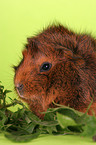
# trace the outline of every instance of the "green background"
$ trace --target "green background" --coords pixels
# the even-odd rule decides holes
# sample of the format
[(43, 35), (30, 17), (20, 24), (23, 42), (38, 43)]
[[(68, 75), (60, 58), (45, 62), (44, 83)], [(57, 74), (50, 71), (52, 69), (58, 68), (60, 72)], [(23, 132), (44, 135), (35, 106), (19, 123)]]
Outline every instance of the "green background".
[[(96, 36), (96, 0), (0, 0), (0, 80), (5, 87), (5, 88), (13, 90), (13, 91), (10, 95), (15, 98), (16, 94), (14, 90), (13, 77), (14, 79), (14, 72), (12, 68), (12, 65), (17, 65), (22, 57), (22, 56), (21, 52), (24, 47), (24, 45), (26, 42), (26, 38), (32, 36), (36, 35), (39, 32), (44, 28), (45, 28), (50, 24), (58, 22), (79, 33), (80, 32), (91, 33), (95, 38)], [(88, 145), (92, 144), (92, 140), (87, 138), (83, 138), (72, 136), (60, 136), (56, 137), (52, 136), (44, 136), (37, 139), (32, 142), (27, 143), (29, 144), (38, 145), (44, 144), (48, 144), (53, 145), (53, 143), (61, 145), (62, 144), (66, 144), (70, 145), (74, 144), (78, 145)], [(3, 137), (3, 135), (0, 135), (0, 144), (14, 144)]]

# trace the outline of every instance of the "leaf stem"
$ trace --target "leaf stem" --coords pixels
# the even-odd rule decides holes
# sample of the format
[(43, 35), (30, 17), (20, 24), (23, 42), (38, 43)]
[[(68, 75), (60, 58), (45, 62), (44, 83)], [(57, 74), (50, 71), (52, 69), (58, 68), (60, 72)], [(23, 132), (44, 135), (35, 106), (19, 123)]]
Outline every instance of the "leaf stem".
[(7, 95), (3, 93), (2, 95), (3, 101), (3, 107), (7, 106), (6, 105), (5, 100), (6, 96)]

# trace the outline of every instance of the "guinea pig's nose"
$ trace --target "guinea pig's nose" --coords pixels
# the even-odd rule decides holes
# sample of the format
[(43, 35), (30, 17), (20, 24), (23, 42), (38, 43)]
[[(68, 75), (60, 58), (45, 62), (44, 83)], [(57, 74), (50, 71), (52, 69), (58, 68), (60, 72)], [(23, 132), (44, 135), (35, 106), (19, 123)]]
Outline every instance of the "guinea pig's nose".
[(23, 84), (18, 84), (17, 83), (16, 88), (19, 92), (22, 92), (24, 87)]

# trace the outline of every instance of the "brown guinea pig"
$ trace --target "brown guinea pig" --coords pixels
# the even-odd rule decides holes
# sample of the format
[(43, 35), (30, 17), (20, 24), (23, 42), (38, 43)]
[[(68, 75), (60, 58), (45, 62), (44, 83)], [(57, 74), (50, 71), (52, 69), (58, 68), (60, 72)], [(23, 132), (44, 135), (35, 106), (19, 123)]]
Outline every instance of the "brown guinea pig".
[(27, 102), (30, 108), (41, 120), (45, 116), (39, 112), (45, 112), (48, 108), (52, 107), (56, 107), (53, 102), (53, 101), (58, 104), (62, 104), (66, 106), (69, 106), (73, 108), (82, 112), (87, 112), (85, 111), (93, 98), (93, 102), (89, 111), (90, 116), (93, 110), (96, 115), (96, 40), (91, 37), (92, 36), (86, 35), (76, 34), (61, 25), (55, 25), (49, 27), (45, 30), (36, 36), (28, 39), (28, 43), (25, 49), (22, 53), (23, 54), (23, 58), (18, 66), (15, 66), (15, 75), (14, 79), (15, 87), (21, 99)]

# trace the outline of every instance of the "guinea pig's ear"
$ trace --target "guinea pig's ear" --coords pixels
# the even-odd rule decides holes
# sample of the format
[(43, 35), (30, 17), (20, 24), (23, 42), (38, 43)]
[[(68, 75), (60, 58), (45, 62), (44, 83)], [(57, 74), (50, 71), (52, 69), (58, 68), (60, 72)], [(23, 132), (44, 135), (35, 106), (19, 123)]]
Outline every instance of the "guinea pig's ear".
[(69, 57), (73, 57), (73, 53), (70, 49), (63, 47), (59, 48), (56, 48), (56, 51), (58, 51), (58, 54), (61, 58), (67, 56), (65, 57), (71, 56)]
[(24, 49), (22, 52), (24, 59), (27, 55), (27, 49)]

